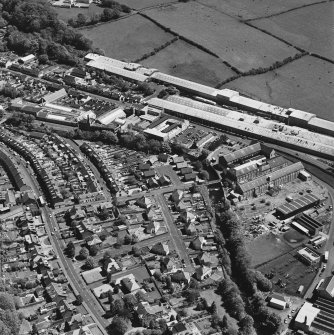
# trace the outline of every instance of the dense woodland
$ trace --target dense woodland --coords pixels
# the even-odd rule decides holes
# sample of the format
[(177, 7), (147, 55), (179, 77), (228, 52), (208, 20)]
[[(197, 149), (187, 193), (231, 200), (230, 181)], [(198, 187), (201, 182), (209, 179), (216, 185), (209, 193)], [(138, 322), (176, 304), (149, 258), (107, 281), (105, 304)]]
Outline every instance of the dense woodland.
[(38, 55), (44, 62), (49, 61), (55, 61), (70, 65), (74, 65), (80, 62), (79, 58), (92, 49), (92, 42), (81, 34), (69, 27), (62, 21), (58, 19), (57, 14), (49, 4), (43, 0), (32, 0), (28, 1), (22, 0), (0, 0), (1, 17), (0, 20), (0, 28), (7, 27), (4, 38), (0, 43), (0, 52), (11, 50), (20, 55), (25, 55), (31, 53)]

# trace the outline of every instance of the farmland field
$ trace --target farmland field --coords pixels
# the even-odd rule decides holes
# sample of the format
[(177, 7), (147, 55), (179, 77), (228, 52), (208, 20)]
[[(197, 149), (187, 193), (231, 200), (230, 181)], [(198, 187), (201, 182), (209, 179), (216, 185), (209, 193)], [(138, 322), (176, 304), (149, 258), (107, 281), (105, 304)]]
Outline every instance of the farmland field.
[(223, 80), (236, 74), (219, 59), (192, 46), (181, 40), (179, 40), (174, 43), (155, 55), (141, 62), (145, 66), (158, 69), (165, 73), (211, 86), (214, 86)]
[(219, 11), (233, 16), (240, 17), (244, 19), (251, 19), (264, 16), (272, 15), (305, 5), (321, 2), (323, 0), (279, 0), (281, 1), (273, 0), (266, 0), (265, 2), (262, 0), (198, 0), (197, 2), (204, 4)]
[(159, 28), (151, 22), (138, 15), (134, 15), (125, 19), (104, 24), (96, 27), (80, 30), (83, 34), (94, 42), (94, 46), (104, 50), (106, 55), (114, 58), (132, 61), (138, 58), (157, 47), (171, 40), (173, 36)]
[(140, 9), (148, 7), (166, 4), (174, 2), (177, 2), (174, 0), (120, 0), (118, 1), (120, 4), (124, 4), (132, 8), (136, 9)]
[(333, 20), (334, 6), (333, 2), (329, 2), (303, 8), (290, 12), (266, 19), (263, 19), (252, 21), (252, 25), (259, 27), (291, 43), (308, 51), (319, 54), (330, 59), (334, 60)]
[(323, 118), (334, 121), (334, 115), (333, 111), (334, 99), (333, 93), (334, 85), (334, 65), (328, 62), (310, 56), (306, 56), (282, 67), (274, 71), (259, 75), (240, 78), (225, 85), (224, 87), (234, 89), (250, 96), (264, 101), (282, 106), (292, 107), (314, 113)]
[(99, 7), (94, 4), (91, 4), (89, 8), (70, 8), (56, 7), (52, 7), (56, 12), (57, 13), (59, 18), (64, 21), (66, 22), (71, 18), (76, 18), (79, 13), (83, 14), (89, 17), (93, 15), (94, 14), (98, 14), (102, 13), (103, 9), (102, 7)]
[(195, 42), (211, 51), (240, 70), (245, 71), (255, 68), (269, 66), (274, 62), (296, 54), (296, 50), (282, 42), (256, 29), (239, 22), (238, 20), (195, 2), (183, 3), (162, 8), (157, 8), (145, 11), (145, 14), (184, 37)]

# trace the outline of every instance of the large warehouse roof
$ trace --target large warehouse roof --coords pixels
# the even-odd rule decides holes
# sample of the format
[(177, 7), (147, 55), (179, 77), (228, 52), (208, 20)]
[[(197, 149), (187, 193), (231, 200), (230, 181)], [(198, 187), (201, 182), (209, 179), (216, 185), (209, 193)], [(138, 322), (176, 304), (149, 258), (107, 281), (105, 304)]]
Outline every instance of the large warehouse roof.
[(312, 119), (307, 123), (311, 126), (319, 127), (320, 128), (329, 130), (333, 132), (334, 134), (334, 122), (323, 119), (316, 117)]
[[(253, 180), (247, 183), (242, 184), (240, 185), (240, 189), (244, 192), (255, 189), (267, 183), (272, 181), (277, 180), (277, 179), (290, 174), (294, 172), (302, 170), (304, 168), (301, 162), (298, 162), (293, 164), (276, 171), (273, 172), (269, 174)], [(270, 180), (268, 180), (269, 175), (270, 176)]]
[(225, 160), (227, 163), (235, 161), (244, 157), (246, 157), (252, 154), (254, 154), (261, 151), (261, 147), (260, 143), (255, 143), (255, 144), (248, 146), (242, 149), (236, 150), (235, 152), (224, 155), (223, 156)]
[(216, 92), (216, 89), (211, 87), (190, 81), (177, 77), (166, 74), (159, 72), (157, 72), (152, 74), (151, 78), (168, 83), (177, 87), (180, 87), (186, 89), (191, 90), (208, 95), (210, 95), (215, 96)]
[[(295, 200), (290, 203), (287, 203), (277, 207), (277, 211), (278, 211), (284, 214), (285, 216), (300, 209), (307, 207), (307, 206), (317, 202), (319, 199), (318, 197), (312, 194), (308, 194)], [(299, 163), (302, 165), (300, 162)]]

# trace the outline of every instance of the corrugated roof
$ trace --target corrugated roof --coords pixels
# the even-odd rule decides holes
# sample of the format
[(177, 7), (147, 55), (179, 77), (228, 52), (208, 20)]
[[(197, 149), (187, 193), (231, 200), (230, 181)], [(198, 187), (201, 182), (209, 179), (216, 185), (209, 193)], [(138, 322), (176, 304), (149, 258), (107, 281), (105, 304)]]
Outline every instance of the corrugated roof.
[(240, 189), (244, 192), (255, 189), (269, 182), (267, 179), (270, 175), (270, 182), (274, 181), (282, 177), (290, 174), (297, 171), (304, 169), (303, 165), (300, 161), (296, 163), (291, 165), (283, 168), (279, 170), (273, 172), (268, 175), (266, 175), (256, 179), (244, 184), (240, 185)]
[[(314, 203), (320, 199), (316, 196), (312, 194), (308, 194), (295, 200), (290, 203), (287, 203), (278, 207), (277, 206), (277, 210), (285, 215), (287, 215), (290, 213), (295, 211), (295, 210), (303, 208), (310, 204)], [(292, 166), (287, 167), (288, 168)], [(299, 163), (302, 165), (300, 162)]]
[(234, 152), (229, 154), (223, 155), (224, 158), (227, 163), (237, 160), (250, 155), (261, 151), (261, 147), (260, 143), (255, 143), (255, 144), (248, 146), (245, 148), (237, 150)]

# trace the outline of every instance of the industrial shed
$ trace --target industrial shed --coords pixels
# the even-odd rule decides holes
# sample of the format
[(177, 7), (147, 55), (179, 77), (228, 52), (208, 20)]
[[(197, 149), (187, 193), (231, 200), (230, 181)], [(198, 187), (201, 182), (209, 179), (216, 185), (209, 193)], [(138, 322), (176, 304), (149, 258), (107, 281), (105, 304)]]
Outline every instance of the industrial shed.
[(284, 204), (278, 207), (277, 207), (276, 211), (280, 219), (285, 219), (289, 218), (306, 210), (318, 204), (319, 204), (320, 200), (318, 197), (312, 194), (308, 194), (295, 200), (289, 203)]

